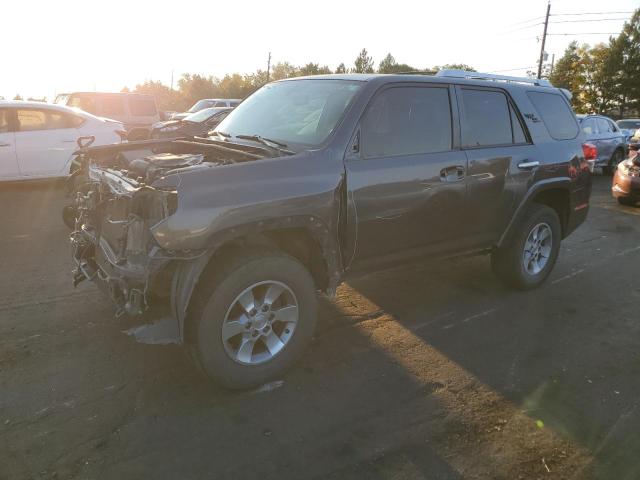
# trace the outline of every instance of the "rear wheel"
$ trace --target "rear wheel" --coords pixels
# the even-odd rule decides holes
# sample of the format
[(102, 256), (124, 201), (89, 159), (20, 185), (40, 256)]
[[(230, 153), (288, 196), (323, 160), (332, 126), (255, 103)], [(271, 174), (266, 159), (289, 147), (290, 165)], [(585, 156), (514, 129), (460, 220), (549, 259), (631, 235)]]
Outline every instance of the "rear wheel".
[(202, 368), (216, 382), (229, 388), (249, 388), (265, 383), (282, 375), (299, 357), (314, 332), (317, 313), (317, 301), (313, 278), (302, 264), (292, 257), (278, 251), (260, 248), (245, 252), (236, 252), (220, 268), (203, 280), (194, 300), (190, 315), (191, 347)]
[(561, 236), (560, 220), (556, 212), (548, 206), (534, 203), (529, 208), (509, 244), (493, 251), (491, 260), (494, 273), (506, 284), (521, 290), (536, 288), (544, 282), (554, 267), (559, 251)]
[(624, 160), (624, 152), (618, 148), (613, 154), (607, 166), (603, 167), (603, 173), (609, 175), (613, 174), (617, 168), (619, 163)]

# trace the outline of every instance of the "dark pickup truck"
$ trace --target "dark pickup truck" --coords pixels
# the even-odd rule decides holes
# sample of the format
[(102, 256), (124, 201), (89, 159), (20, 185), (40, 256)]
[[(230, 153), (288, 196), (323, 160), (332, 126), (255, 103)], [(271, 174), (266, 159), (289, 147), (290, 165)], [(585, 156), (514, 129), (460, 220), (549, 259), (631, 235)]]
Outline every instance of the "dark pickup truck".
[[(296, 360), (315, 330), (317, 291), (332, 295), (346, 276), (420, 259), (471, 253), (490, 253), (495, 274), (509, 285), (524, 290), (543, 284), (556, 262), (561, 240), (583, 222), (588, 212), (595, 147), (585, 141), (566, 94), (545, 81), (487, 75), (474, 72), (445, 71), (435, 75), (338, 75), (291, 79), (268, 84), (244, 101), (206, 138), (152, 140), (81, 149), (78, 154), (79, 166), (72, 179), (76, 188), (71, 237), (76, 265), (74, 283), (90, 278), (112, 298), (119, 313), (135, 315), (148, 311), (175, 325), (175, 340), (187, 344), (205, 371), (219, 383), (236, 389), (254, 386), (279, 376)], [(157, 335), (151, 323), (147, 335)]]

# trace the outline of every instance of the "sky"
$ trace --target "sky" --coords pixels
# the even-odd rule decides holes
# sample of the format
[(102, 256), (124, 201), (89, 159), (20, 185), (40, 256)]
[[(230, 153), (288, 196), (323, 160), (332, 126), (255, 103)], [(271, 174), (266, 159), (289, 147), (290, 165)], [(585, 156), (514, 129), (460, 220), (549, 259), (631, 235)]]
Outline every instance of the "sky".
[[(196, 73), (221, 77), (226, 73), (249, 73), (266, 66), (270, 51), (273, 64), (284, 60), (296, 65), (314, 62), (334, 69), (342, 61), (349, 67), (364, 46), (377, 64), (389, 51), (399, 62), (422, 68), (449, 63), (466, 63), (480, 71), (519, 75), (535, 69), (538, 56), (547, 0), (423, 1), (349, 1), (325, 0), (318, 2), (279, 0), (244, 0), (238, 3), (194, 0), (166, 1), (108, 0), (57, 0), (53, 1), (4, 0), (0, 9), (4, 42), (0, 66), (0, 95), (8, 99), (16, 95), (53, 98), (56, 93), (72, 91), (118, 91), (125, 86), (132, 87), (148, 79), (170, 84), (173, 73), (175, 83), (182, 73)], [(638, 0), (552, 0), (549, 33), (618, 32), (630, 14), (584, 15), (593, 12), (629, 12), (638, 7)], [(609, 39), (607, 35), (580, 34), (570, 36), (552, 35), (548, 37), (546, 51), (559, 57), (572, 39), (592, 44)]]

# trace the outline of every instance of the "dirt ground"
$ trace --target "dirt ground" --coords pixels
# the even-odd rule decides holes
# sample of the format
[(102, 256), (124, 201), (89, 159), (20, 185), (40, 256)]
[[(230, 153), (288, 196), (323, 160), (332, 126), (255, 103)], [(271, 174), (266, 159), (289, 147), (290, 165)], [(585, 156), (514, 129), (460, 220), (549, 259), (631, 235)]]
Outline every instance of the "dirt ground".
[(341, 287), (334, 301), (322, 300), (318, 333), (300, 364), (280, 381), (251, 392), (231, 393), (213, 386), (193, 366), (181, 346), (142, 345), (122, 332), (140, 323), (115, 317), (111, 303), (89, 283), (72, 289), (66, 227), (61, 223), (62, 189), (54, 184), (0, 186), (0, 479), (315, 479), (640, 479), (640, 313), (640, 208), (619, 207), (609, 195), (610, 178), (597, 176), (588, 221), (564, 242), (558, 265), (546, 285), (528, 294), (507, 290), (491, 275), (487, 257), (466, 258), (387, 271), (355, 280)]

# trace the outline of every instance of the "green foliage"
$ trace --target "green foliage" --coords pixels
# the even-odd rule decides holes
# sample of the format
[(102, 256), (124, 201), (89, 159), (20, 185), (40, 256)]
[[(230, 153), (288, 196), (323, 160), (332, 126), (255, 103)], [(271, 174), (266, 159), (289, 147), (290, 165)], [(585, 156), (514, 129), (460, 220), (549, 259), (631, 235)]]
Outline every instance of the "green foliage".
[(453, 63), (451, 64), (447, 64), (440, 66), (436, 66), (431, 69), (435, 71), (436, 72), (442, 70), (454, 70), (473, 71), (471, 72), (476, 71), (476, 69), (466, 64), (457, 63)]
[(13, 99), (13, 100), (18, 101), (22, 101), (23, 99), (23, 98), (20, 94), (16, 94), (14, 98)]
[(374, 73), (374, 62), (372, 58), (368, 55), (368, 51), (364, 47), (355, 60), (354, 64), (353, 73)]
[(633, 110), (638, 114), (640, 107), (640, 9), (638, 9), (624, 26), (621, 34), (616, 37), (610, 37), (608, 44), (601, 43), (592, 47), (586, 44), (580, 45), (575, 42), (570, 43), (563, 55), (557, 62), (549, 79), (555, 86), (565, 88), (572, 92), (574, 107), (578, 113), (607, 113), (615, 111), (621, 117)]
[(347, 69), (344, 63), (340, 63), (336, 69), (335, 73), (338, 74), (343, 74), (347, 73)]
[(407, 64), (401, 63), (397, 63), (394, 57), (389, 53), (379, 64), (378, 69), (378, 73), (390, 74), (407, 72), (416, 71), (417, 69)]

